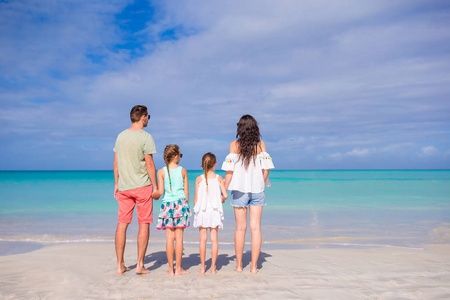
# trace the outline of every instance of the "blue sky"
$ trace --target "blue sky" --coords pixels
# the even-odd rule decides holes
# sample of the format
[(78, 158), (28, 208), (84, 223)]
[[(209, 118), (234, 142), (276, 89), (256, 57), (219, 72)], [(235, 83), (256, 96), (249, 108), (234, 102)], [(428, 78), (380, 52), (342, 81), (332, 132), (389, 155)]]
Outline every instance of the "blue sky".
[(163, 167), (162, 153), (166, 144), (177, 143), (184, 154), (182, 165), (189, 169), (199, 169), (204, 152), (213, 151), (221, 161), (227, 153), (229, 142), (235, 138), (236, 123), (242, 114), (252, 114), (259, 122), (262, 135), (278, 169), (393, 169), (450, 168), (450, 3), (442, 1), (259, 1), (257, 6), (253, 1), (23, 1), (0, 1), (0, 170), (112, 170), (114, 141), (118, 133), (130, 126), (129, 111), (136, 104), (147, 104), (152, 117), (147, 131), (154, 136), (159, 154), (154, 155), (157, 167)]

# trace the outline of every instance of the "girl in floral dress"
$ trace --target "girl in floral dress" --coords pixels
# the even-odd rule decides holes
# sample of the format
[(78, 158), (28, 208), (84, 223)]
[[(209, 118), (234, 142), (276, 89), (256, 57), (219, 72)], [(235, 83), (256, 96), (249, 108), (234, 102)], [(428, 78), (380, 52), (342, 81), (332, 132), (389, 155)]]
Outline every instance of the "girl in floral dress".
[[(158, 184), (158, 188), (154, 198), (158, 199), (164, 191), (164, 193), (157, 224), (157, 229), (166, 231), (166, 252), (169, 268), (166, 273), (170, 275), (183, 275), (189, 273), (181, 267), (183, 247), (183, 237), (184, 229), (190, 226), (189, 219), (191, 214), (191, 210), (189, 206), (188, 177), (186, 169), (178, 165), (182, 156), (178, 145), (168, 145), (164, 151), (164, 158), (166, 166), (157, 172)], [(174, 270), (174, 253), (175, 251), (176, 265)]]

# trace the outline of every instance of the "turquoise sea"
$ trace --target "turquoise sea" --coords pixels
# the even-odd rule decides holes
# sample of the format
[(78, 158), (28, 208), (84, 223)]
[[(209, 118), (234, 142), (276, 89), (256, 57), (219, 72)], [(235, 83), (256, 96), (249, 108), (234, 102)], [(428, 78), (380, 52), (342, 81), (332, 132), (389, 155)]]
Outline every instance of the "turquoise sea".
[[(432, 243), (450, 243), (450, 170), (386, 170), (348, 171), (285, 171), (275, 170), (270, 173), (272, 186), (266, 189), (266, 206), (263, 211), (262, 224), (264, 248), (358, 247), (384, 247), (389, 246), (418, 247)], [(0, 171), (0, 255), (24, 252), (50, 244), (88, 242), (113, 242), (117, 216), (117, 203), (113, 196), (114, 181), (112, 171)], [(233, 210), (228, 201), (224, 204), (225, 212), (224, 230), (219, 233), (219, 241), (223, 247), (233, 247), (234, 221)], [(192, 227), (185, 230), (185, 244), (198, 244), (198, 231)], [(165, 237), (164, 232), (156, 230), (155, 223), (151, 225), (151, 243), (163, 243)], [(196, 176), (200, 175), (202, 171), (189, 171), (190, 196), (193, 201), (194, 184)], [(137, 225), (135, 217), (126, 237), (132, 242), (136, 240)], [(154, 221), (159, 211), (159, 201), (154, 201)]]

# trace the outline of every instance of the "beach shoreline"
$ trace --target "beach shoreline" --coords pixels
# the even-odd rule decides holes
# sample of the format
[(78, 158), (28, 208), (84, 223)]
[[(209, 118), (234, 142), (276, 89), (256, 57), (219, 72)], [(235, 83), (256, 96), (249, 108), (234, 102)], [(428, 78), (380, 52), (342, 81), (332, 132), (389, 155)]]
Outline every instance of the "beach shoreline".
[[(244, 273), (234, 272), (234, 250), (220, 247), (217, 265), (219, 274), (202, 276), (197, 271), (200, 264), (197, 246), (185, 245), (182, 266), (191, 273), (184, 276), (172, 277), (163, 273), (168, 269), (164, 245), (157, 243), (150, 243), (145, 260), (146, 266), (153, 273), (146, 275), (136, 275), (133, 270), (136, 262), (136, 244), (127, 244), (125, 255), (125, 262), (132, 270), (122, 275), (115, 275), (116, 260), (113, 243), (77, 243), (47, 246), (31, 252), (0, 257), (0, 295), (2, 299), (54, 299), (58, 298), (71, 299), (89, 298), (94, 299), (167, 299), (167, 294), (171, 297), (246, 299), (254, 298), (267, 299), (275, 297), (282, 299), (442, 299), (450, 298), (450, 244), (426, 245), (421, 249), (398, 247), (383, 247), (360, 249), (346, 248), (296, 249), (295, 250), (277, 249), (267, 250), (263, 247), (258, 265), (260, 274), (252, 275), (249, 271), (250, 251), (244, 253)], [(210, 246), (208, 246), (207, 257), (207, 267), (210, 262)]]

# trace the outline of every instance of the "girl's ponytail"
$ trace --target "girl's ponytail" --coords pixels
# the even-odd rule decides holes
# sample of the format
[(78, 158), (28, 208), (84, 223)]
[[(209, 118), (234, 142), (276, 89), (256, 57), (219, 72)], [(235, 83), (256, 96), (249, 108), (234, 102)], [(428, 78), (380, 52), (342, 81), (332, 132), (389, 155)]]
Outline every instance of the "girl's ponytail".
[(206, 188), (208, 192), (208, 183), (207, 174), (210, 169), (213, 168), (216, 162), (216, 157), (213, 153), (209, 152), (205, 154), (204, 154), (202, 158), (202, 168), (204, 172), (206, 184)]
[(171, 182), (169, 165), (170, 163), (176, 155), (180, 155), (180, 150), (178, 146), (176, 145), (171, 144), (171, 145), (166, 146), (164, 152), (164, 159), (166, 166), (169, 180), (170, 192), (173, 193), (172, 190)]

